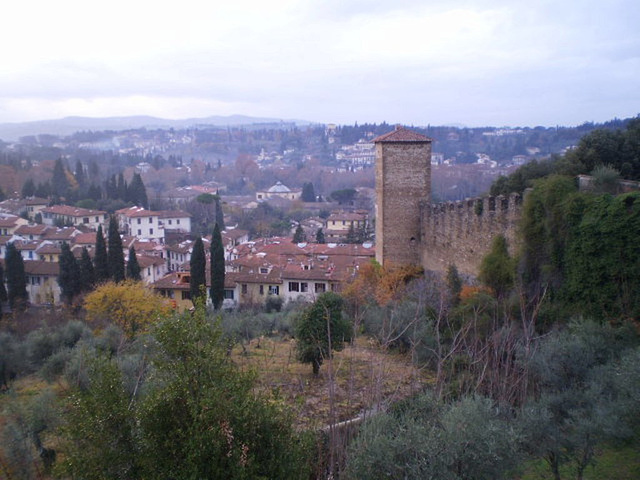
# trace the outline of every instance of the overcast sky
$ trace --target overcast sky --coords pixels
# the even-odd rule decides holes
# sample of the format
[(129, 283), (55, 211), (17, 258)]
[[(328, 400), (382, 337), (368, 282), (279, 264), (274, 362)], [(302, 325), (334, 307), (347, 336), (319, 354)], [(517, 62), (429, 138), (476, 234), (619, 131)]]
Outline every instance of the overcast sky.
[(0, 123), (59, 118), (72, 115), (91, 116), (151, 115), (167, 118), (180, 118), (238, 114), (344, 124), (384, 121), (409, 125), (526, 126), (570, 125), (634, 116), (640, 113), (640, 1), (636, 0), (386, 0), (107, 0), (25, 0), (4, 2), (0, 35)]

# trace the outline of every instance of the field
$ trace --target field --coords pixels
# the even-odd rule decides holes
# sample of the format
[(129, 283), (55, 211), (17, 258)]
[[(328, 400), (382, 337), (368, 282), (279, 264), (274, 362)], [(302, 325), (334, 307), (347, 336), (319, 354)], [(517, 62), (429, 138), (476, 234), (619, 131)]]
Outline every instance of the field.
[(253, 341), (244, 348), (236, 347), (233, 352), (233, 359), (241, 369), (257, 371), (259, 388), (270, 391), (283, 399), (294, 408), (301, 427), (321, 428), (332, 422), (345, 421), (378, 409), (418, 391), (430, 380), (428, 372), (421, 371), (412, 366), (409, 357), (382, 351), (377, 343), (364, 337), (357, 338), (353, 345), (348, 345), (342, 352), (335, 352), (333, 359), (325, 361), (316, 377), (312, 373), (311, 365), (302, 364), (295, 360), (295, 341), (264, 337)]

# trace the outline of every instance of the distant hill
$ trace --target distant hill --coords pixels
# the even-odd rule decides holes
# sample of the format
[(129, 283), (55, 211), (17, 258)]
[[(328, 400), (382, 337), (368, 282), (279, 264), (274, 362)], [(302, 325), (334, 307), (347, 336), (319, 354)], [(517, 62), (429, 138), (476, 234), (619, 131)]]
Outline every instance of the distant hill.
[(257, 124), (286, 124), (307, 125), (312, 122), (300, 120), (289, 120), (270, 118), (253, 117), (241, 115), (233, 115), (229, 116), (212, 116), (201, 118), (193, 118), (173, 120), (147, 116), (106, 117), (102, 118), (81, 117), (75, 116), (59, 119), (0, 124), (0, 139), (6, 141), (17, 141), (20, 137), (32, 135), (47, 134), (61, 136), (67, 136), (79, 131), (97, 131), (112, 130), (117, 131), (142, 128), (154, 129), (159, 128), (174, 128), (178, 129), (209, 126), (245, 126)]

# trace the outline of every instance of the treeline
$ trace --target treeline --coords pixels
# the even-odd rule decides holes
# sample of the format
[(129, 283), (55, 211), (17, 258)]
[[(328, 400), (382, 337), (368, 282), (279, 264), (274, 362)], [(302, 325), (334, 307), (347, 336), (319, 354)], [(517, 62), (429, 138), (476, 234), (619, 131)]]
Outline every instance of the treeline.
[(553, 174), (575, 176), (582, 174), (587, 175), (594, 175), (600, 184), (614, 183), (618, 177), (629, 180), (640, 180), (640, 118), (635, 118), (627, 121), (614, 124), (620, 128), (599, 128), (592, 131), (580, 139), (577, 147), (562, 156), (556, 155), (545, 161), (533, 161), (524, 165), (508, 176), (502, 176), (491, 186), (491, 195), (507, 195), (512, 192), (522, 193), (527, 188), (532, 187), (535, 180)]

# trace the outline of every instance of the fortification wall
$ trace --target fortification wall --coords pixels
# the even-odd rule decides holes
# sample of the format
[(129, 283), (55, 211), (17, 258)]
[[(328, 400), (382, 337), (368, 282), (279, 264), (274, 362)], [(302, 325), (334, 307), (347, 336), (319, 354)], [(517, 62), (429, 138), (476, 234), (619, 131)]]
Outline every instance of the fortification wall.
[(426, 202), (421, 203), (421, 232), (422, 264), (427, 270), (445, 271), (450, 264), (455, 264), (459, 272), (472, 275), (477, 275), (481, 260), (489, 250), (494, 237), (502, 233), (506, 238), (512, 254), (517, 247), (516, 227), (522, 213), (522, 196), (514, 193), (507, 197), (502, 196), (467, 199), (462, 201), (433, 204)]

